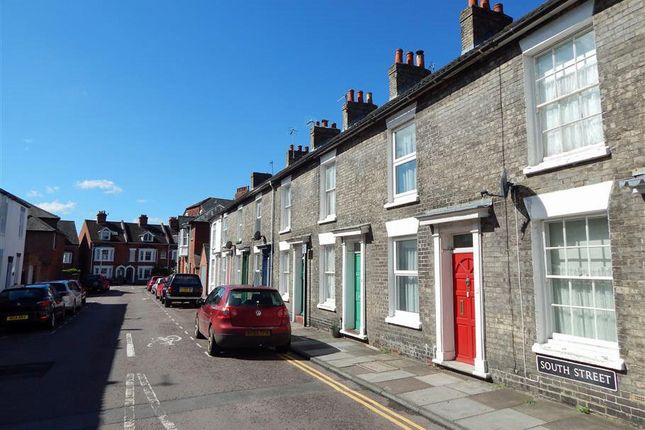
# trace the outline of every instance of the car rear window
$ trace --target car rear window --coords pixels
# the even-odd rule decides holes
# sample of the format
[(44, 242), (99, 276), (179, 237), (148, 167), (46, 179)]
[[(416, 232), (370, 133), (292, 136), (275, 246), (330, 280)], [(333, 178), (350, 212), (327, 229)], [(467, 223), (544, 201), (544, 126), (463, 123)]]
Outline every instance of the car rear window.
[(256, 289), (251, 289), (247, 290), (232, 290), (229, 294), (227, 304), (231, 306), (257, 306), (258, 304), (262, 306), (281, 306), (284, 304), (280, 295), (277, 291), (259, 291)]
[(4, 290), (0, 295), (0, 301), (11, 301), (9, 302), (20, 300), (37, 300), (43, 298), (47, 294), (47, 290), (43, 288), (26, 288), (26, 289)]
[(201, 287), (201, 282), (198, 276), (182, 275), (176, 275), (172, 282), (173, 286), (182, 286)]
[(59, 283), (51, 283), (53, 284), (49, 284), (58, 292), (63, 292), (67, 291), (67, 288), (65, 284)]

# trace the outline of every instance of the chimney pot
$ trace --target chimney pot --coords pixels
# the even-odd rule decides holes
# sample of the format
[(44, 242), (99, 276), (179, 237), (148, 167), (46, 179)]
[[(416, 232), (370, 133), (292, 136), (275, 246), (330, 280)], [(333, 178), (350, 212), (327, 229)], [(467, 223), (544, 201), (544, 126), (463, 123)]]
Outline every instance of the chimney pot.
[(292, 152), (294, 150), (294, 146), (292, 143), (289, 147), (289, 148)]
[(315, 124), (316, 126), (320, 126), (320, 122), (318, 121), (316, 121)]
[(498, 13), (503, 13), (503, 5), (502, 3), (498, 3), (493, 6), (493, 10)]
[(480, 6), (485, 9), (490, 10), (490, 5), (489, 0), (481, 0)]
[(403, 54), (403, 49), (399, 48), (395, 50), (395, 63), (402, 63), (403, 59), (402, 60)]
[(309, 151), (309, 147), (307, 146), (305, 146), (304, 151), (306, 153), (310, 152)]
[(335, 128), (337, 128), (337, 124), (335, 122), (331, 124), (331, 128), (337, 129)]
[(347, 93), (347, 101), (353, 102), (354, 100), (354, 91), (353, 89), (349, 89)]
[(468, 7), (473, 7), (477, 5), (477, 0), (468, 0)]
[(328, 127), (328, 121), (327, 119), (323, 119), (322, 122), (322, 126), (324, 127)]
[(424, 59), (424, 52), (423, 50), (420, 50), (416, 51), (416, 57), (417, 67), (425, 68)]
[(373, 103), (372, 94), (372, 92), (367, 92), (366, 97), (366, 103), (371, 104)]
[(363, 91), (361, 90), (360, 89), (357, 93), (357, 102), (359, 103), (363, 103)]
[(413, 63), (413, 53), (412, 51), (408, 51), (406, 55), (406, 63), (410, 65), (414, 64)]
[(298, 145), (297, 149), (300, 153), (302, 150), (302, 145)]

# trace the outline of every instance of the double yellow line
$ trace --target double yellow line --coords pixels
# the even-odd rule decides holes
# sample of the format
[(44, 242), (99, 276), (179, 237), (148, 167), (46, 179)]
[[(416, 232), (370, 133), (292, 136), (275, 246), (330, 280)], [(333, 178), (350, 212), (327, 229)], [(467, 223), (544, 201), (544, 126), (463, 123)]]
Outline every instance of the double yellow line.
[(423, 430), (425, 428), (407, 418), (384, 406), (378, 402), (350, 388), (331, 378), (312, 367), (298, 360), (292, 354), (279, 354), (282, 358), (292, 365), (329, 386), (335, 390), (357, 402), (402, 429), (414, 429)]

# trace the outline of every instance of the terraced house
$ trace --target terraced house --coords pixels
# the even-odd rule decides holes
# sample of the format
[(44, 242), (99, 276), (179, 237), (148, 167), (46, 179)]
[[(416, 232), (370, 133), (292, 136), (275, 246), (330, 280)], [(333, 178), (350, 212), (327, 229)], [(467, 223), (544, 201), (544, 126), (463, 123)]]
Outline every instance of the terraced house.
[(268, 284), (280, 289), (294, 320), (321, 328), (339, 325), (342, 335), (477, 377), (519, 387), (562, 402), (587, 405), (595, 411), (645, 425), (645, 370), (642, 365), (645, 334), (642, 325), (645, 225), (645, 167), (643, 79), (645, 44), (642, 22), (644, 4), (641, 0), (549, 1), (516, 22), (497, 5), (471, 0), (459, 17), (462, 33), (462, 52), (453, 62), (433, 73), (425, 68), (423, 51), (405, 53), (398, 49), (388, 71), (390, 100), (377, 107), (370, 92), (349, 90), (342, 112), (342, 130), (327, 121), (312, 126), (310, 148), (289, 148), (286, 168), (253, 186), (211, 221), (211, 285), (226, 283)]

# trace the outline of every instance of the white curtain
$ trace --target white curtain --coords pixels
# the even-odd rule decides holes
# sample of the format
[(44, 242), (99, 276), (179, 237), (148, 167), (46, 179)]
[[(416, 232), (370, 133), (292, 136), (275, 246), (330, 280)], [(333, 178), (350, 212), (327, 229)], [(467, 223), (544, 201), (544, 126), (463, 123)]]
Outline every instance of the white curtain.
[(406, 163), (396, 166), (396, 194), (402, 193), (416, 189), (416, 160), (413, 160)]
[(395, 252), (396, 256), (395, 269), (396, 309), (402, 311), (419, 313), (418, 275), (415, 273), (417, 270), (417, 242), (414, 238), (409, 240), (395, 241)]

